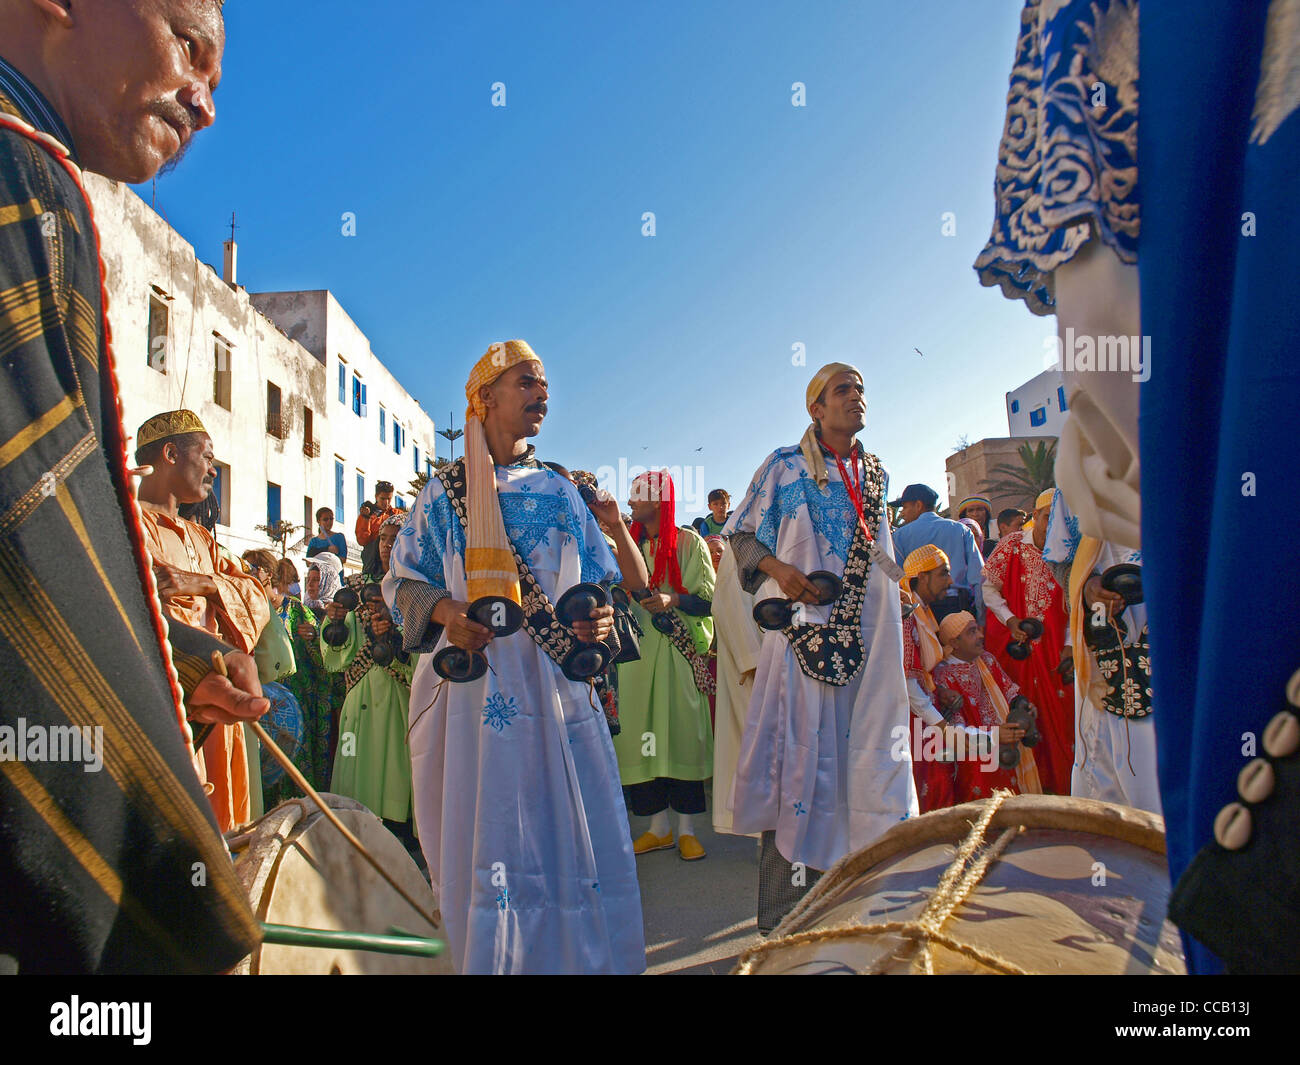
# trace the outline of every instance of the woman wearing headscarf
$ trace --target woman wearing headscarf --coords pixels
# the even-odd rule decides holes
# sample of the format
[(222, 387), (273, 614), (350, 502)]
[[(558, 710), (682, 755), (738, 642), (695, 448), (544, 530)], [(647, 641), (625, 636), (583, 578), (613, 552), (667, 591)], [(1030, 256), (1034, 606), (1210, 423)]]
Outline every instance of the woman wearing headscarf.
[(309, 559), (308, 573), (305, 579), (304, 604), (314, 611), (318, 620), (323, 618), (327, 605), (340, 588), (342, 563), (338, 557), (331, 554), (324, 553)]
[[(278, 615), (291, 641), (296, 670), (278, 680), (294, 695), (301, 712), (303, 724), (303, 741), (290, 757), (314, 788), (322, 792), (330, 787), (330, 757), (333, 723), (333, 679), (324, 666), (319, 648), (316, 617), (300, 600), (281, 591), (273, 579), (279, 568), (273, 553), (265, 550), (246, 551), (243, 557), (266, 589), (272, 612)], [(264, 783), (264, 805), (268, 809), (298, 794), (298, 789), (285, 774), (271, 784)]]
[(406, 740), (412, 674), (417, 656), (403, 653), (400, 617), (394, 618), (381, 596), (365, 590), (378, 587), (388, 569), (392, 547), (406, 515), (401, 511), (390, 516), (378, 530), (378, 551), (361, 575), (350, 575), (345, 581), (362, 599), (353, 612), (332, 601), (325, 610), (332, 622), (341, 622), (346, 628), (346, 642), (332, 647), (322, 635), (319, 645), (326, 669), (344, 676), (346, 687), (333, 766), (332, 791), (360, 801), (385, 821), (386, 826), (408, 845), (413, 845), (411, 756)]

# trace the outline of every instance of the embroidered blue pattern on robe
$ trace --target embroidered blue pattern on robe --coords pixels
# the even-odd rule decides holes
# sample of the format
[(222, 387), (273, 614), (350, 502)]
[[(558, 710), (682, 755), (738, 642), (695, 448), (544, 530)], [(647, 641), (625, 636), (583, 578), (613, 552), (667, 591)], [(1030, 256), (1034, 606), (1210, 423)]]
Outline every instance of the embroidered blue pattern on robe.
[[(566, 537), (575, 535), (579, 530), (577, 520), (564, 496), (539, 493), (503, 492), (499, 496), (505, 531), (521, 557), (527, 559), (553, 529)], [(566, 542), (562, 539), (557, 542), (557, 546)]]
[(775, 550), (781, 521), (802, 505), (806, 504), (815, 530), (826, 540), (833, 554), (845, 562), (856, 525), (856, 511), (843, 483), (838, 481), (830, 482), (825, 493), (819, 490), (811, 477), (805, 475), (776, 489), (772, 503), (764, 514), (756, 532), (757, 539), (771, 550)]
[(485, 726), (490, 727), (499, 733), (503, 731), (505, 727), (511, 723), (511, 719), (519, 715), (516, 701), (512, 696), (508, 701), (500, 692), (494, 692), (488, 697), (483, 712)]

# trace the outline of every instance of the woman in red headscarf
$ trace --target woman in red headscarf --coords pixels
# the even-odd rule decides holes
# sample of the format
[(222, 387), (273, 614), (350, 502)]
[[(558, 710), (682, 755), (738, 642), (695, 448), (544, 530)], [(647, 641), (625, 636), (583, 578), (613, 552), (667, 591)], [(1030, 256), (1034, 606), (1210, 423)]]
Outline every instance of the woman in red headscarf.
[(632, 607), (643, 632), (640, 660), (619, 665), (620, 733), (614, 741), (630, 813), (651, 818), (650, 828), (633, 843), (637, 855), (675, 846), (668, 812), (670, 806), (678, 815), (676, 844), (681, 858), (694, 861), (706, 855), (694, 832), (693, 817), (706, 811), (703, 781), (712, 775), (713, 751), (707, 692), (711, 686), (706, 657), (712, 640), (713, 566), (705, 543), (694, 529), (676, 525), (674, 484), (667, 471), (652, 471), (634, 480), (631, 490), (632, 534), (642, 551), (650, 571), (649, 591)]

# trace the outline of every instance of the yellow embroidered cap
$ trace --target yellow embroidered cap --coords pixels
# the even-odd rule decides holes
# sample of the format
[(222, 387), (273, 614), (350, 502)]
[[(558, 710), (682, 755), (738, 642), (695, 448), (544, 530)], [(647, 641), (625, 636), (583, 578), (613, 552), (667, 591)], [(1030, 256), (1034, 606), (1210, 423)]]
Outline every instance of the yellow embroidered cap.
[(933, 544), (928, 544), (917, 548), (908, 554), (904, 562), (904, 575), (907, 580), (916, 577), (925, 572), (936, 569), (943, 565), (948, 565), (950, 561), (946, 553)]
[(960, 611), (946, 616), (939, 624), (939, 635), (942, 642), (946, 645), (951, 644), (969, 624), (977, 620), (969, 611)]
[(466, 419), (475, 418), (484, 419), (487, 410), (479, 396), (479, 389), (491, 384), (507, 370), (518, 363), (530, 361), (542, 362), (526, 341), (516, 339), (492, 344), (472, 369), (465, 388), (468, 403)]
[(1040, 493), (1037, 497), (1035, 503), (1035, 510), (1051, 504), (1055, 493), (1055, 488), (1049, 488)]
[(806, 394), (806, 407), (811, 415), (811, 406), (816, 401), (832, 378), (843, 372), (851, 372), (858, 376), (860, 380), (865, 380), (860, 372), (854, 365), (838, 362), (833, 362), (822, 367), (814, 376), (807, 387)]
[(136, 435), (136, 449), (142, 448), (154, 442), (193, 432), (208, 432), (199, 418), (191, 410), (182, 409), (153, 416), (140, 426)]

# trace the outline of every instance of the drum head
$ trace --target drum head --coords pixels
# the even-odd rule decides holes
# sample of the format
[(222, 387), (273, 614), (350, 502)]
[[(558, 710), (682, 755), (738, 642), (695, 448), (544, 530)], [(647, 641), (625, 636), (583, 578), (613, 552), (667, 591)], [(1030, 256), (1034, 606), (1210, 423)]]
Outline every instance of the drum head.
[(808, 580), (816, 586), (821, 594), (816, 605), (821, 606), (827, 606), (833, 604), (841, 594), (843, 585), (842, 579), (828, 571), (820, 570), (808, 574)]
[(1141, 566), (1131, 563), (1121, 563), (1108, 568), (1101, 576), (1102, 587), (1111, 592), (1121, 595), (1129, 607), (1144, 602)]
[[(298, 701), (290, 689), (279, 683), (269, 682), (262, 684), (262, 693), (270, 702), (270, 710), (260, 719), (262, 725), (283, 753), (293, 759), (305, 742), (305, 724)], [(268, 788), (274, 787), (284, 775), (284, 768), (263, 745), (260, 751), (260, 765), (263, 784)]]
[(1044, 627), (1042, 621), (1035, 618), (1030, 617), (1021, 620), (1020, 625), (1021, 631), (1025, 633), (1031, 641), (1039, 639), (1043, 635)]
[(508, 597), (498, 596), (485, 596), (477, 599), (470, 606), (467, 612), (469, 618), (487, 628), (497, 637), (508, 636), (516, 632), (523, 626), (524, 616), (521, 606)]
[[(999, 842), (1003, 848), (978, 879), (948, 897), (955, 903), (938, 928), (951, 947), (930, 938), (929, 954), (935, 973), (1019, 972), (1073, 974), (1184, 973), (1179, 931), (1165, 919), (1169, 888), (1162, 819), (1129, 807), (1072, 797), (1025, 795), (1009, 797), (997, 808), (965, 868), (969, 871), (977, 856)], [(990, 803), (988, 799), (908, 818), (830, 869), (761, 946), (744, 955), (736, 971), (759, 974), (900, 973), (922, 971), (924, 933), (914, 931), (960, 848)]]
[(603, 586), (593, 583), (580, 583), (570, 588), (560, 596), (555, 605), (556, 615), (564, 625), (571, 627), (575, 622), (589, 620), (592, 612), (596, 609), (610, 604), (610, 598)]
[[(326, 930), (382, 934), (396, 928), (413, 935), (446, 940), (446, 929), (418, 913), (360, 856), (309, 799), (297, 799), (281, 804), (230, 843), (236, 854), (235, 871), (247, 893), (255, 918), (267, 923)], [(244, 974), (452, 974), (449, 950), (434, 959), (340, 948), (262, 944), (233, 971)], [(435, 913), (439, 902), (403, 845), (358, 801), (328, 793), (322, 797), (331, 810), (427, 914)]]
[(780, 630), (790, 625), (793, 617), (793, 606), (788, 600), (780, 598), (768, 598), (756, 603), (753, 609), (753, 616), (756, 623), (765, 630)]
[(565, 677), (574, 681), (585, 681), (605, 671), (609, 663), (609, 650), (604, 644), (580, 644), (567, 654), (562, 666), (562, 671)]
[(477, 680), (487, 672), (487, 659), (480, 653), (471, 653), (453, 645), (445, 648), (434, 657), (433, 664), (434, 671), (442, 678), (455, 683), (462, 683)]

